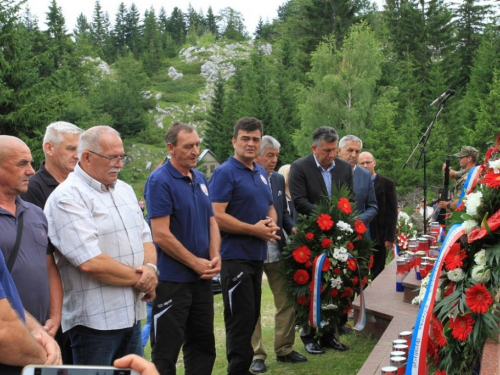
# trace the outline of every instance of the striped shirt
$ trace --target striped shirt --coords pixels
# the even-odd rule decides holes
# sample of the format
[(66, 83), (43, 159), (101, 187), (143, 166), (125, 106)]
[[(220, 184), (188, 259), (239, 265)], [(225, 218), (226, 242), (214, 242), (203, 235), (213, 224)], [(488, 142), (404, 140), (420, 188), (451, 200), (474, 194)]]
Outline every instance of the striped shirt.
[(75, 326), (80, 325), (99, 330), (107, 330), (128, 328), (145, 317), (145, 304), (140, 299), (143, 295), (132, 286), (121, 286), (106, 284), (79, 270), (78, 266), (102, 253), (132, 268), (142, 266), (144, 259), (143, 243), (152, 242), (150, 230), (144, 218), (132, 188), (125, 183), (119, 180), (109, 186), (109, 191), (98, 181), (92, 178), (77, 165), (74, 172), (70, 173), (67, 179), (56, 188), (47, 201), (45, 211), (49, 226), (49, 236), (53, 244), (58, 249), (55, 254), (63, 285), (64, 293), (62, 321), (62, 330), (66, 331)]

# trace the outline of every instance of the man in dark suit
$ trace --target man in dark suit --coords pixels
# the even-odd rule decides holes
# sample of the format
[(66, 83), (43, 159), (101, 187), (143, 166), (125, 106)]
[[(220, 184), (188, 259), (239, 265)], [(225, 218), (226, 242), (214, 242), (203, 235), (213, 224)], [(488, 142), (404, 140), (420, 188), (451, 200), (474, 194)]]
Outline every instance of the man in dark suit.
[[(335, 159), (337, 150), (338, 134), (334, 128), (322, 126), (313, 131), (312, 148), (312, 154), (298, 160), (293, 163), (290, 170), (289, 181), (291, 196), (297, 213), (308, 215), (312, 213), (319, 202), (326, 200), (331, 196), (333, 185), (337, 186), (346, 185), (353, 192), (353, 177), (351, 165), (347, 162), (339, 159)], [(313, 329), (309, 334), (302, 332), (301, 337), (307, 352), (311, 354), (324, 354), (324, 350), (319, 345), (314, 337), (315, 333)], [(333, 348), (339, 350), (347, 349), (339, 343), (333, 334), (324, 333), (321, 339), (321, 346)]]
[(340, 140), (338, 149), (339, 157), (340, 158), (350, 163), (353, 171), (353, 181), (356, 205), (356, 210), (360, 213), (359, 217), (364, 223), (368, 227), (370, 223), (377, 214), (378, 207), (373, 183), (369, 172), (362, 168), (358, 168), (357, 165), (358, 159), (363, 145), (361, 139), (353, 135), (346, 135)]
[(359, 155), (358, 166), (364, 168), (369, 171), (374, 184), (376, 198), (378, 205), (378, 213), (370, 224), (370, 233), (372, 238), (376, 243), (375, 247), (378, 251), (374, 253), (374, 263), (371, 271), (374, 279), (382, 272), (385, 267), (386, 254), (387, 248), (393, 246), (395, 235), (398, 215), (396, 190), (394, 181), (391, 180), (375, 172), (376, 161), (371, 153), (367, 152), (363, 152)]
[[(277, 362), (295, 363), (307, 361), (306, 357), (293, 350), (295, 339), (295, 312), (292, 304), (288, 302), (285, 286), (285, 282), (280, 270), (281, 253), (286, 245), (286, 239), (282, 229), (289, 235), (294, 234), (296, 230), (294, 222), (288, 211), (286, 198), (284, 176), (274, 171), (278, 160), (280, 144), (275, 138), (267, 135), (262, 137), (260, 152), (255, 161), (265, 169), (268, 174), (273, 198), (273, 202), (277, 215), (277, 225), (280, 229), (277, 234), (281, 239), (276, 242), (267, 242), (267, 258), (264, 262), (263, 268), (272, 292), (276, 309), (275, 318), (274, 348)], [(262, 343), (261, 322), (260, 317), (252, 337), (252, 345), (254, 353), (251, 369), (253, 373), (263, 373), (267, 371), (265, 363), (267, 356)]]

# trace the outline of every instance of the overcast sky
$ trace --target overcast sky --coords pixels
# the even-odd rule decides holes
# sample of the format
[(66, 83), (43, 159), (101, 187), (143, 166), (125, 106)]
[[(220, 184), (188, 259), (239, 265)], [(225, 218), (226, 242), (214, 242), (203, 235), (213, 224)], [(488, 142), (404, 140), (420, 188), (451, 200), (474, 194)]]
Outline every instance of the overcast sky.
[[(114, 25), (115, 19), (119, 4), (122, 2), (129, 8), (132, 3), (136, 5), (141, 14), (141, 19), (146, 9), (147, 11), (152, 5), (158, 15), (162, 5), (169, 16), (176, 6), (186, 13), (189, 3), (198, 12), (201, 8), (205, 16), (209, 6), (212, 6), (213, 13), (218, 14), (220, 10), (226, 7), (230, 7), (241, 13), (245, 20), (245, 24), (250, 35), (254, 33), (260, 16), (265, 22), (267, 18), (270, 21), (277, 16), (277, 8), (287, 0), (284, 0), (201, 0), (100, 0), (101, 9), (109, 14), (112, 25)], [(95, 4), (95, 0), (56, 0), (57, 5), (62, 8), (63, 13), (68, 31), (72, 33), (78, 14), (83, 13), (91, 22)], [(51, 0), (28, 0), (27, 4), (30, 6), (31, 13), (37, 15), (40, 28), (45, 29), (46, 14), (48, 10)]]

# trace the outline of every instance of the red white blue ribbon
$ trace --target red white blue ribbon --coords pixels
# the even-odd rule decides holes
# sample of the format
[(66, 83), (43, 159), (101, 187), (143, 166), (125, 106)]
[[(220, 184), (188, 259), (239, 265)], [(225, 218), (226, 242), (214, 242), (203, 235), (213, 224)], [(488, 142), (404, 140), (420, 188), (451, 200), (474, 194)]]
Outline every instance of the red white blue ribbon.
[(397, 245), (394, 241), (393, 246), (393, 250), (394, 258), (397, 258), (399, 255), (399, 250)]
[(314, 328), (321, 327), (321, 293), (322, 267), (325, 260), (328, 254), (323, 253), (317, 257), (313, 264), (312, 278), (313, 288), (311, 299), (309, 315), (309, 325)]
[(466, 194), (467, 194), (473, 189), (477, 182), (481, 171), (482, 170), (481, 166), (474, 166), (468, 173), (468, 175), (463, 188), (460, 194), (459, 198), (458, 205), (462, 203), (462, 201)]
[(427, 352), (427, 348), (430, 326), (430, 320), (434, 306), (440, 276), (445, 257), (451, 248), (460, 238), (466, 232), (461, 224), (455, 224), (450, 229), (446, 237), (441, 250), (433, 268), (423, 301), (421, 303), (414, 330), (412, 337), (412, 342), (410, 348), (406, 370), (406, 375), (423, 375), (427, 373), (427, 366), (426, 362)]

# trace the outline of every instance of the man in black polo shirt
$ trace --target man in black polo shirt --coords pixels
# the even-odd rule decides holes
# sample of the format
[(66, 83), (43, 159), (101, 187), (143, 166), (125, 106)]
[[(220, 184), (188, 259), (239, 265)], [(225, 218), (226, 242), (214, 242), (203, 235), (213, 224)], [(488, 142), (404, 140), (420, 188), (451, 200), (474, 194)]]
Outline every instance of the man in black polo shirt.
[(73, 171), (78, 160), (77, 151), (77, 147), (80, 135), (84, 131), (71, 123), (59, 121), (51, 124), (47, 127), (43, 142), (43, 149), (45, 156), (45, 161), (42, 162), (38, 171), (29, 179), (28, 192), (21, 194), (21, 198), (26, 201), (34, 204), (43, 209), (46, 201), (48, 197), (57, 186), (66, 179), (69, 173)]
[[(29, 179), (28, 190), (19, 196), (25, 201), (32, 203), (43, 209), (48, 198), (58, 185), (66, 179), (69, 173), (73, 171), (78, 161), (77, 148), (80, 134), (84, 131), (77, 126), (67, 122), (59, 121), (51, 124), (47, 126), (43, 141), (43, 150), (45, 155), (45, 159), (41, 164), (39, 170)], [(60, 326), (55, 337), (57, 342), (61, 348), (63, 364), (73, 364), (72, 351), (70, 346), (68, 334), (63, 334)], [(59, 275), (57, 269), (53, 256), (49, 254), (50, 264), (53, 269), (54, 274)]]

